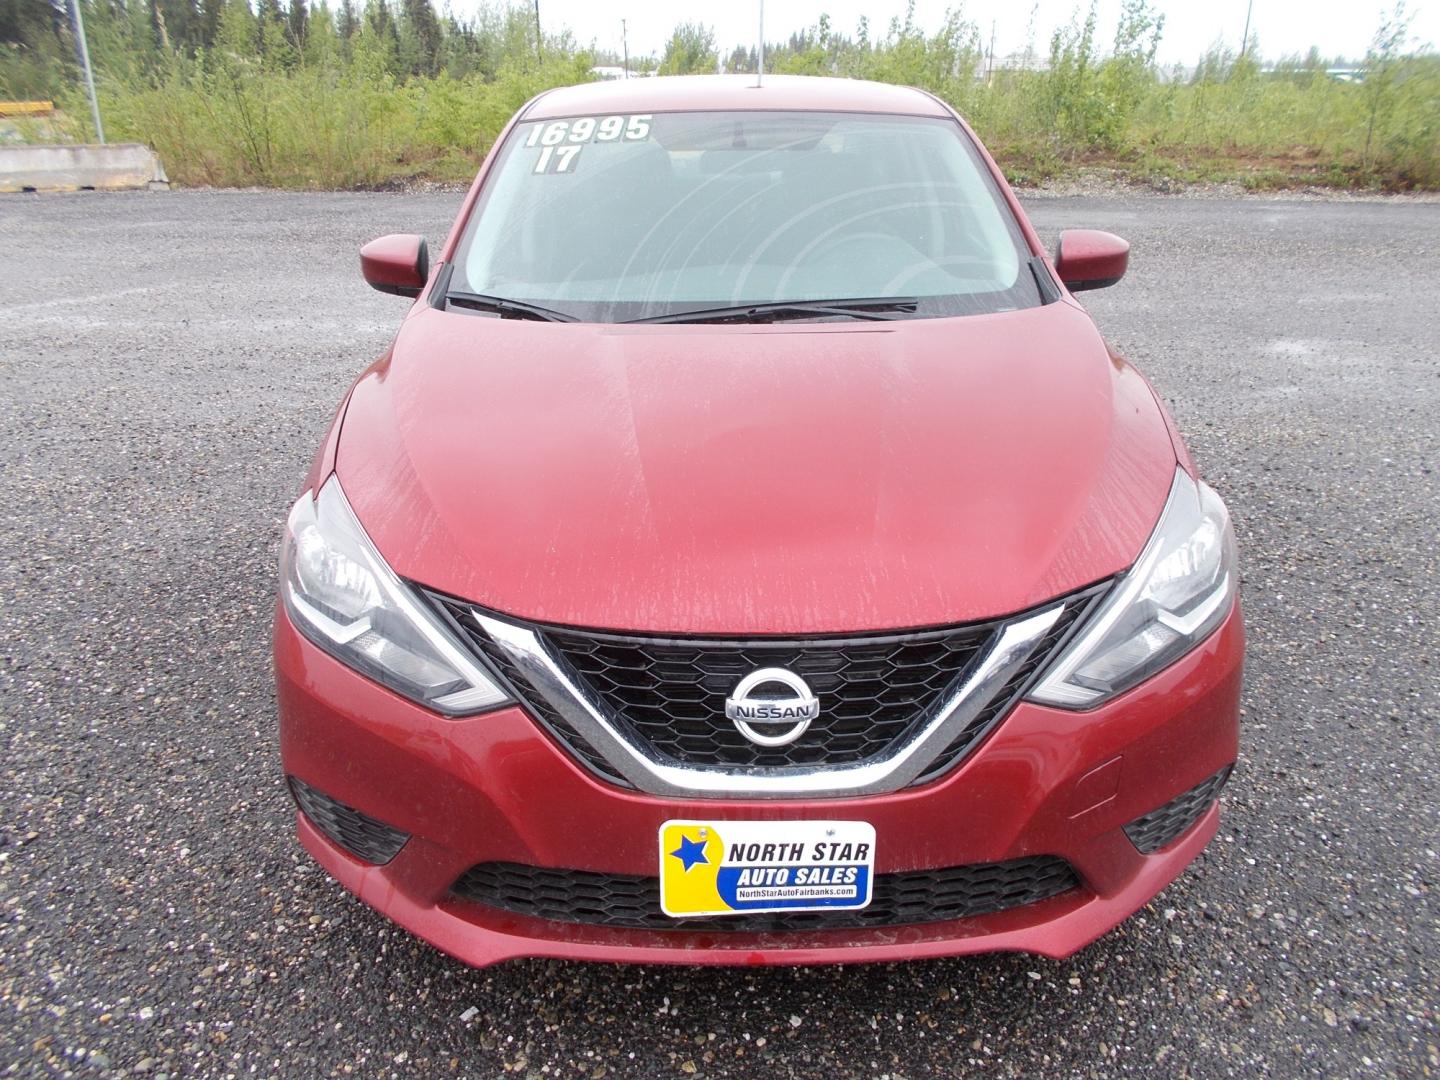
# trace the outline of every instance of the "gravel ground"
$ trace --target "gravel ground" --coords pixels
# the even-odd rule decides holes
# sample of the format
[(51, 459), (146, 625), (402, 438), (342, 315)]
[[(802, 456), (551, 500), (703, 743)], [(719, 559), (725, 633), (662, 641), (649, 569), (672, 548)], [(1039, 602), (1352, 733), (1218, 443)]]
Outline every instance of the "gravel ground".
[(0, 201), (0, 440), (0, 627), (0, 1075), (491, 1076), (951, 1076), (973, 1069), (1006, 1075), (1433, 1075), (1440, 1071), (1437, 779), (1440, 720), (1437, 435), (1440, 430), (1440, 206), (1417, 202), (1034, 197), (1030, 207), (1048, 242), (1067, 224), (1114, 229), (1136, 245), (1129, 280), (1089, 301), (1105, 332), (1152, 376), (1238, 520), (1252, 640), (1241, 768), (1230, 788), (1220, 838), (1183, 879), (1118, 931), (1065, 963), (1013, 956), (839, 969), (699, 970), (526, 962), (470, 971), (384, 923), (301, 857), (278, 767), (267, 629), (281, 516), (347, 381), (393, 332), (405, 302), (366, 290), (356, 273), (356, 246), (383, 231), (444, 232), (459, 196), (197, 193), (10, 197)]

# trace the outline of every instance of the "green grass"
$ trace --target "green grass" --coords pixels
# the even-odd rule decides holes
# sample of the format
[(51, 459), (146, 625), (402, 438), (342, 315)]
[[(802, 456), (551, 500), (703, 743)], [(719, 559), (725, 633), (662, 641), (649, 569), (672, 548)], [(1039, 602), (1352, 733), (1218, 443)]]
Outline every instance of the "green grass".
[[(387, 75), (370, 76), (338, 67), (275, 72), (233, 63), (210, 71), (193, 64), (181, 64), (151, 85), (103, 84), (101, 105), (110, 141), (142, 141), (157, 150), (173, 182), (195, 186), (260, 186), (328, 189), (375, 188), (410, 179), (468, 180), (507, 120), (525, 101), (546, 87), (580, 80), (588, 69), (563, 61), (524, 70), (503, 70), (496, 79), (442, 77), (400, 82)], [(77, 139), (89, 136), (83, 100), (66, 100), (65, 134)]]
[[(1317, 57), (1264, 71), (1250, 59), (1213, 51), (1188, 78), (1164, 77), (1153, 61), (1162, 23), (1143, 0), (1126, 0), (1111, 51), (1098, 50), (1093, 11), (1051, 40), (1043, 70), (986, 72), (979, 32), (954, 15), (934, 34), (897, 20), (883, 37), (837, 35), (825, 21), (769, 55), (771, 70), (868, 78), (920, 86), (948, 100), (970, 121), (1015, 183), (1032, 184), (1097, 170), (1160, 187), (1229, 180), (1256, 190), (1300, 186), (1389, 191), (1440, 190), (1440, 56), (1403, 53), (1404, 31), (1387, 22), (1368, 53), (1364, 82), (1337, 82)], [(345, 189), (381, 187), (412, 179), (467, 181), (510, 115), (529, 97), (548, 87), (584, 81), (595, 58), (562, 36), (546, 42), (543, 63), (536, 58), (525, 9), (497, 9), (492, 35), (435, 76), (418, 75), (398, 59), (397, 46), (365, 28), (342, 40), (329, 23), (314, 23), (303, 49), (288, 46), (276, 27), (260, 32), (243, 1), (226, 9), (213, 48), (153, 53), (142, 63), (116, 44), (102, 51), (101, 102), (110, 139), (143, 141), (156, 149), (173, 180), (188, 185)], [(61, 138), (87, 139), (88, 110), (73, 83), (62, 95)], [(714, 70), (713, 43), (693, 27), (686, 61), (666, 56), (671, 68)], [(55, 138), (53, 126), (20, 129), (36, 140)]]

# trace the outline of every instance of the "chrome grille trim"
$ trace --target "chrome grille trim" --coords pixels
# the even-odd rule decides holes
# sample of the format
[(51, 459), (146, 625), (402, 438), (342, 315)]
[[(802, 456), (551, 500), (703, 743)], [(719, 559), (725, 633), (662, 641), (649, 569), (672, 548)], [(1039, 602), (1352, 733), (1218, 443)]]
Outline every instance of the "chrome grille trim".
[(679, 797), (776, 798), (862, 796), (901, 790), (920, 777), (1022, 667), (1065, 610), (1065, 601), (1002, 625), (982, 657), (924, 728), (880, 757), (850, 765), (830, 765), (779, 770), (748, 767), (685, 767), (667, 763), (625, 737), (589, 693), (574, 681), (534, 630), (473, 607), (468, 613), (510, 659), (536, 692), (630, 784), (648, 794)]

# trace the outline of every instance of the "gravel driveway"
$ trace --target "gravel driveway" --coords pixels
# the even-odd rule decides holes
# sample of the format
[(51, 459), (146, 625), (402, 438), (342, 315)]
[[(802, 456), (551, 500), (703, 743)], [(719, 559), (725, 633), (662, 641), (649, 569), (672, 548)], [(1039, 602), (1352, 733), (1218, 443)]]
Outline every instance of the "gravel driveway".
[(459, 195), (135, 194), (0, 199), (0, 505), (0, 1075), (329, 1076), (953, 1076), (974, 1068), (1004, 1075), (1433, 1075), (1440, 1070), (1440, 810), (1440, 477), (1440, 203), (1156, 198), (1031, 198), (1030, 209), (1048, 243), (1068, 224), (1113, 229), (1135, 244), (1130, 278), (1087, 301), (1109, 338), (1151, 375), (1238, 521), (1251, 635), (1242, 754), (1219, 838), (1186, 876), (1118, 931), (1063, 964), (1021, 956), (805, 970), (623, 968), (534, 961), (470, 971), (385, 923), (317, 871), (297, 847), (277, 759), (268, 624), (281, 519), (330, 414), (353, 374), (384, 347), (406, 305), (361, 284), (355, 248), (388, 230), (444, 235)]

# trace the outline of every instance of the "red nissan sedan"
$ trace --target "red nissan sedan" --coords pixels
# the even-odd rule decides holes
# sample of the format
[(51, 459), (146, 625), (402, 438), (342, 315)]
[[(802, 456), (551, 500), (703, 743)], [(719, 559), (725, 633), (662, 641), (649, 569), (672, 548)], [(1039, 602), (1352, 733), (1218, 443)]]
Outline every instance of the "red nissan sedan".
[(496, 143), (436, 260), (418, 236), (385, 236), (360, 252), (368, 283), (414, 300), (389, 351), (350, 388), (287, 521), (274, 643), (283, 763), (305, 848), (347, 889), (409, 930), (470, 965), (528, 956), (645, 962), (766, 964), (897, 960), (1005, 949), (1065, 957), (1114, 927), (1172, 881), (1217, 832), (1218, 797), (1236, 759), (1243, 637), (1231, 523), (1145, 378), (1109, 349), (1073, 293), (1120, 280), (1128, 245), (1105, 232), (1066, 231), (1050, 260), (993, 161), (949, 106), (918, 90), (843, 80), (733, 77), (640, 80), (551, 90), (525, 106)]

